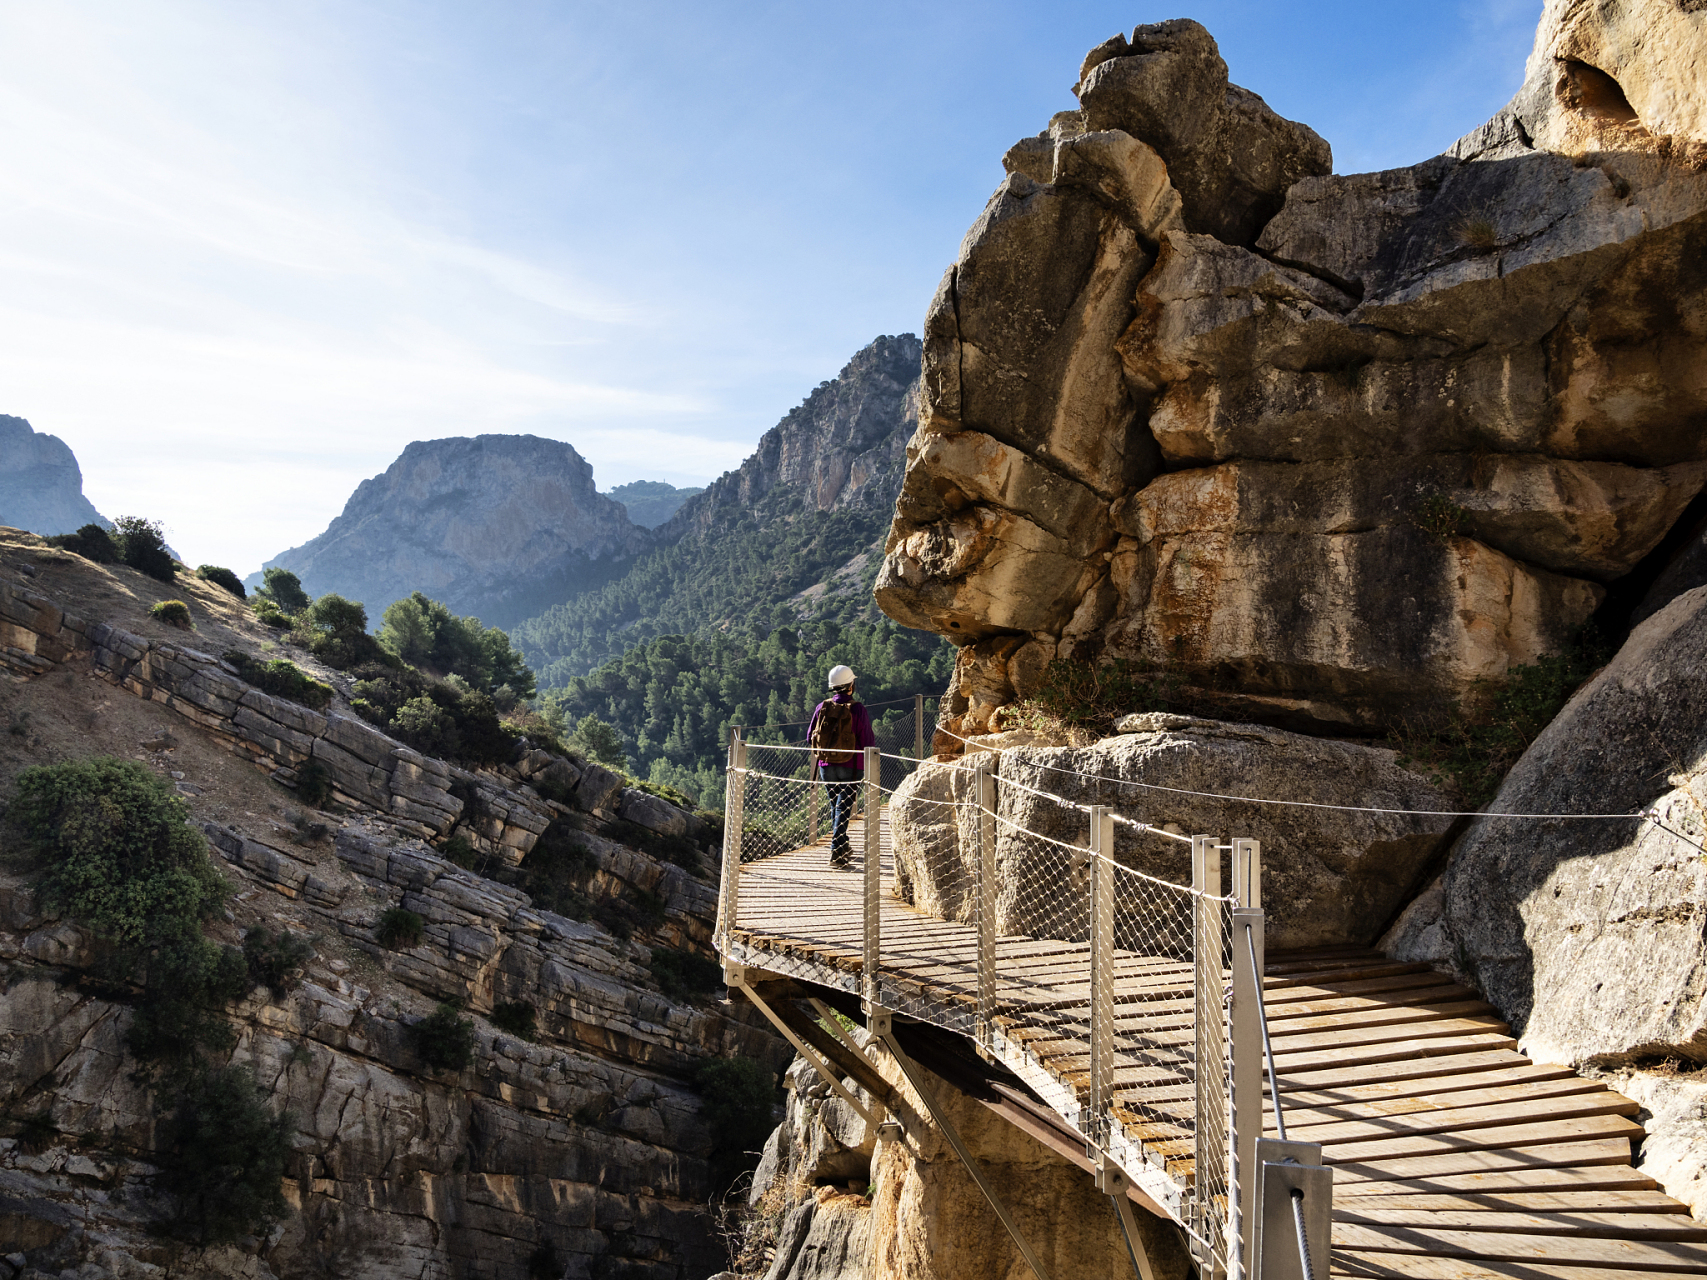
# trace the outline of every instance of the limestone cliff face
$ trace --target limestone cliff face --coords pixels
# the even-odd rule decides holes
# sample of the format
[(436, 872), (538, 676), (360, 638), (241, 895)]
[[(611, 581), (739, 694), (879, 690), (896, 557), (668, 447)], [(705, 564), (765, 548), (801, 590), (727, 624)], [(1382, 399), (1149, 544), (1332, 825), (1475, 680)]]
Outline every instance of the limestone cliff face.
[(82, 475), (73, 451), (56, 436), (36, 432), (26, 419), (0, 414), (0, 524), (47, 536), (71, 532), (88, 523), (108, 523), (82, 493)]
[(336, 520), (319, 536), (266, 562), (296, 572), (311, 596), (333, 591), (365, 604), (374, 622), (387, 605), (417, 589), (449, 605), (456, 613), (479, 615), (489, 625), (505, 625), (610, 576), (620, 562), (653, 544), (647, 531), (631, 522), (622, 504), (596, 492), (590, 465), (567, 443), (530, 436), (483, 436), (412, 442), (386, 472), (359, 485)]
[(673, 542), (688, 534), (706, 531), (731, 513), (760, 507), (768, 498), (785, 493), (811, 512), (858, 506), (886, 511), (898, 488), (906, 443), (918, 421), (917, 385), (922, 344), (914, 335), (881, 336), (855, 355), (833, 381), (825, 382), (762, 437), (754, 453), (734, 472), (725, 474), (684, 505), (657, 533), (661, 541)]
[(948, 707), (957, 732), (984, 731), (996, 709), (1028, 693), (1050, 658), (1136, 657), (1244, 717), (1319, 731), (1364, 731), (1435, 711), (1487, 679), (1553, 650), (1660, 541), (1707, 479), (1707, 173), (1706, 10), (1657, 0), (1613, 6), (1551, 0), (1521, 92), (1495, 119), (1441, 156), (1404, 170), (1338, 177), (1321, 140), (1231, 84), (1208, 33), (1190, 21), (1145, 26), (1093, 49), (1079, 75), (1080, 106), (1007, 153), (1008, 177), (966, 239), (927, 316), (920, 417), (876, 595), (890, 615), (964, 644)]
[[(708, 953), (716, 893), (709, 860), (693, 870), (635, 848), (634, 832), (706, 844), (697, 819), (588, 762), (523, 748), (513, 762), (471, 772), (408, 750), (336, 705), (323, 713), (253, 690), (206, 650), (259, 649), (266, 638), (234, 596), (192, 577), (163, 585), (121, 566), (100, 567), (16, 533), (0, 538), (0, 682), (13, 731), (0, 744), (0, 795), (22, 767), (103, 752), (135, 759), (173, 781), (235, 893), (211, 935), (231, 946), (253, 925), (292, 931), (314, 947), (298, 986), (279, 997), (262, 987), (227, 1010), (238, 1039), (229, 1061), (252, 1071), (272, 1107), (295, 1113), (284, 1217), (270, 1231), (217, 1249), (188, 1249), (150, 1232), (164, 1205), (156, 1185), (158, 1102), (124, 1044), (133, 1009), (92, 980), (101, 950), (79, 923), (42, 910), (13, 866), (0, 867), (0, 1102), (8, 1117), (36, 1116), (33, 1138), (0, 1137), (0, 1247), (25, 1256), (22, 1273), (102, 1280), (190, 1277), (524, 1280), (539, 1274), (693, 1280), (718, 1270), (725, 1256), (704, 1215), (712, 1147), (693, 1080), (705, 1059), (740, 1053), (780, 1068), (787, 1057), (780, 1040), (719, 999), (665, 995), (652, 968), (658, 947)], [(506, 880), (551, 826), (582, 849), (573, 884), (592, 906), (590, 920), (557, 915)], [(477, 1028), (473, 1066), (435, 1071), (420, 1057), (409, 1028), (445, 998), (459, 1001)], [(376, 934), (381, 913), (397, 906), (423, 918), (420, 942), (387, 947)], [(315, 811), (290, 790), (310, 760), (324, 769), (334, 791), (326, 811)], [(188, 635), (148, 617), (148, 606), (165, 592), (187, 599), (196, 630)], [(531, 1039), (500, 1030), (491, 1017), (506, 1002), (531, 1006), (538, 1020)], [(474, 849), (472, 870), (447, 858), (452, 834)], [(623, 902), (647, 906), (631, 928), (619, 927)]]

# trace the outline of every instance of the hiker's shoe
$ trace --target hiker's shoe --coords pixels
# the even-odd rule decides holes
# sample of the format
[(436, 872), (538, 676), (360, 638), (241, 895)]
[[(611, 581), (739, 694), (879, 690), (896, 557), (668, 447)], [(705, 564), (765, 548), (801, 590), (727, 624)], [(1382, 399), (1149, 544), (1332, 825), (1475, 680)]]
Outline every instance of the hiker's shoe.
[(849, 868), (852, 864), (851, 853), (847, 852), (838, 853), (832, 852), (830, 859), (830, 863), (833, 868), (844, 869)]

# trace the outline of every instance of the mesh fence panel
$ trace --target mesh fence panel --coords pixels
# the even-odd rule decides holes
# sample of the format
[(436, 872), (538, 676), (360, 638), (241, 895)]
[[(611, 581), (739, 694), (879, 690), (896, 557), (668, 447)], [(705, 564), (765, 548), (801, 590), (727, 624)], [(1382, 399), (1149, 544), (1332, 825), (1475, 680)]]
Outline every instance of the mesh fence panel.
[[(1041, 1072), (1051, 1102), (1091, 1140), (1168, 1174), (1198, 1207), (1190, 1222), (1220, 1257), (1226, 1257), (1228, 1043), (1226, 1029), (1232, 908), (1226, 900), (1124, 865), (1135, 853), (1104, 834), (1108, 853), (1092, 853), (1091, 813), (1084, 806), (995, 778), (994, 761), (965, 763), (890, 802), (889, 764), (901, 778), (918, 766), (912, 753), (885, 753), (876, 867), (880, 931), (875, 972), (863, 973), (867, 933), (866, 786), (817, 780), (810, 751), (750, 742), (739, 786), (742, 834), (739, 920), (790, 966), (812, 961), (875, 983), (879, 1003), (897, 1013), (968, 1035), (987, 1036)], [(844, 869), (833, 858), (834, 809), (846, 806), (851, 857)], [(922, 733), (910, 707), (884, 728), (892, 740)], [(1014, 820), (1014, 812), (1050, 829), (1047, 835)], [(1162, 840), (1161, 832), (1139, 830), (1139, 839)]]

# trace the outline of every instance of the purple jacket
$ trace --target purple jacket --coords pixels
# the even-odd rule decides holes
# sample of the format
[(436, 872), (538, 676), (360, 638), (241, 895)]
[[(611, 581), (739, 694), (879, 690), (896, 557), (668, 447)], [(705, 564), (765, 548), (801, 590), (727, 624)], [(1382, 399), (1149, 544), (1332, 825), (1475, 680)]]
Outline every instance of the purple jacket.
[[(863, 748), (877, 745), (869, 714), (865, 706), (857, 701), (853, 701), (853, 718), (857, 747)], [(851, 694), (835, 694), (832, 698), (819, 703), (814, 711), (809, 724), (808, 741), (816, 728), (824, 707), (830, 701), (845, 703), (852, 701)], [(848, 763), (863, 774), (863, 754)], [(814, 763), (820, 767), (829, 763), (821, 758)]]

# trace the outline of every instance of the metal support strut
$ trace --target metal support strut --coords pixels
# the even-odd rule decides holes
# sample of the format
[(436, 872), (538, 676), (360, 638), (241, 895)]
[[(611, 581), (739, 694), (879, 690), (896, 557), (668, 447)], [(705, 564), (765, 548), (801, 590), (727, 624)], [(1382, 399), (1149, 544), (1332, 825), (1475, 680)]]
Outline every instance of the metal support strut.
[(946, 1114), (938, 1105), (919, 1068), (901, 1048), (893, 1033), (890, 1011), (871, 1008), (867, 1011), (868, 1025), (882, 1040), (901, 1068), (911, 1086), (924, 1103), (932, 1118), (1006, 1229), (1026, 1263), (1038, 1280), (1049, 1280), (1045, 1269), (1022, 1235), (1006, 1206), (986, 1180)]

